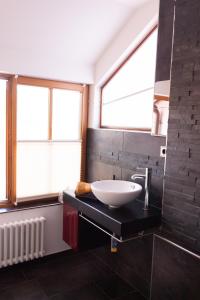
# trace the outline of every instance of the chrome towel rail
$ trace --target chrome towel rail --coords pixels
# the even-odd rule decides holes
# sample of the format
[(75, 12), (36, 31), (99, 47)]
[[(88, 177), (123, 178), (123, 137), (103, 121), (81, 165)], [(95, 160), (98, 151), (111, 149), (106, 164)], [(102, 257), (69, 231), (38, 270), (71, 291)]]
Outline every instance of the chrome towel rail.
[(122, 236), (118, 237), (117, 237), (115, 233), (112, 233), (104, 229), (86, 217), (81, 213), (83, 212), (80, 212), (79, 215), (80, 217), (89, 223), (105, 233), (106, 234), (110, 236), (112, 238), (121, 243), (130, 241), (138, 238), (139, 237), (148, 236), (146, 235), (150, 235), (153, 233), (150, 233), (144, 234), (144, 231), (138, 232), (137, 235), (126, 239), (122, 239), (124, 238)]

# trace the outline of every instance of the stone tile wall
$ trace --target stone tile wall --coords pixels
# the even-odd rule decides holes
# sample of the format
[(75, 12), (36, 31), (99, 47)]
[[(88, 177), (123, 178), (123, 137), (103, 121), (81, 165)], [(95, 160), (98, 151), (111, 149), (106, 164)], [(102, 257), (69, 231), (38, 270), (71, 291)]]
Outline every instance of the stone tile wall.
[(103, 179), (113, 179), (113, 175), (117, 179), (130, 180), (131, 175), (137, 172), (138, 173), (137, 167), (141, 167), (143, 168), (147, 167), (152, 169), (151, 192), (151, 204), (157, 207), (161, 208), (162, 202), (163, 184), (164, 162), (164, 158), (160, 158), (160, 146), (165, 145), (166, 141), (165, 137), (158, 137), (152, 136), (148, 133), (134, 132), (125, 132), (113, 130), (93, 129), (88, 129), (87, 140), (87, 181), (90, 182)]
[(157, 54), (156, 75), (156, 81), (170, 80), (171, 63), (172, 43), (173, 32), (174, 14), (174, 9), (175, 1), (173, 0), (160, 0), (159, 18), (158, 37)]
[(167, 146), (167, 152), (165, 182), (163, 212), (164, 230), (169, 232), (188, 247), (196, 251), (200, 251), (200, 0), (187, 1), (183, 0), (176, 0), (173, 55), (171, 79), (170, 107), (169, 116)]
[(191, 300), (200, 300), (200, 290), (199, 286), (200, 272), (200, 258), (197, 256), (189, 253), (167, 241), (159, 237), (154, 236), (153, 259), (152, 270), (151, 293), (151, 300)]

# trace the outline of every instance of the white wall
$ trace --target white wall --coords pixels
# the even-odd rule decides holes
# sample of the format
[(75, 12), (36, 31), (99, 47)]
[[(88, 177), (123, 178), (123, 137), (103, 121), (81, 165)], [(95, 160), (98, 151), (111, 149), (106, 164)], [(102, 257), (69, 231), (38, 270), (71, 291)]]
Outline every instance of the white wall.
[(16, 221), (28, 219), (42, 216), (46, 218), (45, 229), (45, 238), (44, 243), (45, 251), (45, 255), (47, 255), (63, 251), (69, 249), (69, 246), (62, 240), (63, 222), (63, 205), (53, 205), (49, 206), (31, 209), (23, 210), (18, 210), (13, 212), (5, 213), (0, 213), (0, 224), (2, 224)]
[(151, 29), (156, 25), (158, 21), (159, 5), (159, 0), (152, 0), (147, 3), (136, 10), (130, 19), (127, 23), (117, 35), (110, 44), (104, 53), (98, 61), (95, 66), (95, 81), (90, 90), (90, 97), (89, 118), (88, 127), (95, 128), (99, 128), (100, 103), (100, 99), (99, 88), (113, 72), (124, 60)]

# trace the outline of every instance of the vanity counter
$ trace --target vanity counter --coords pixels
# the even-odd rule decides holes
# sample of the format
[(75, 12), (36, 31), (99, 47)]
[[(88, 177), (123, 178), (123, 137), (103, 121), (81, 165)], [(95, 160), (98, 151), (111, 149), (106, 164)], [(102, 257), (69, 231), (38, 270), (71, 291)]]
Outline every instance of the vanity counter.
[(81, 213), (90, 220), (100, 226), (104, 229), (124, 239), (129, 237), (137, 233), (160, 225), (161, 223), (161, 212), (158, 208), (150, 207), (147, 211), (143, 210), (144, 204), (141, 200), (135, 200), (132, 202), (119, 208), (112, 209), (107, 206), (96, 199), (92, 193), (83, 195), (85, 196), (76, 197), (73, 191), (66, 190), (68, 191), (64, 191), (63, 199), (64, 203), (67, 203), (77, 210), (80, 214)]

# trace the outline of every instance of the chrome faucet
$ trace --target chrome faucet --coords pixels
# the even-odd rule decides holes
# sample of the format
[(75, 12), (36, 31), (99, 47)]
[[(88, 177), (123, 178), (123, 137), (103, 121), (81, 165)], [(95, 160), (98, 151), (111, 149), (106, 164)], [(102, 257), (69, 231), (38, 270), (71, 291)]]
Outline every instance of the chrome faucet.
[(135, 179), (144, 178), (145, 180), (145, 195), (144, 206), (144, 210), (148, 210), (149, 206), (149, 193), (151, 177), (151, 168), (136, 168), (139, 170), (144, 170), (145, 172), (145, 174), (133, 174), (131, 177), (131, 178), (134, 182)]

